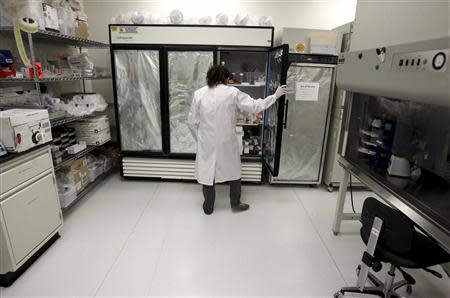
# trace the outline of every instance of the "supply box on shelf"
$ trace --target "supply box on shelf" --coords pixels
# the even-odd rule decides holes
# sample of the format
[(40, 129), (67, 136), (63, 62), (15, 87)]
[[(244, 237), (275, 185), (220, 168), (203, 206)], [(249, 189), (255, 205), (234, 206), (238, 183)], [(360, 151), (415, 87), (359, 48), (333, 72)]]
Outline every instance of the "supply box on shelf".
[(69, 126), (75, 129), (78, 141), (86, 142), (87, 145), (100, 145), (105, 143), (111, 139), (109, 123), (108, 117), (104, 115), (87, 119), (84, 119), (80, 121), (74, 122), (68, 125)]

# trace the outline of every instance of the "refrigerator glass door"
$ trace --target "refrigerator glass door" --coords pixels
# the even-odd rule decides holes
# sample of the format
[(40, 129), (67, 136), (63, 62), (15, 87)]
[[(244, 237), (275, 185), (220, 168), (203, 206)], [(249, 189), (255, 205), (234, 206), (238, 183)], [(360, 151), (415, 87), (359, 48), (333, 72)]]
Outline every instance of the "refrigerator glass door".
[(116, 92), (119, 115), (120, 138), (122, 151), (147, 151), (162, 152), (161, 122), (160, 97), (160, 56), (158, 50), (114, 50)]
[[(288, 108), (286, 126), (283, 132), (283, 137), (281, 149), (280, 166), (279, 176), (274, 180), (297, 183), (320, 183), (321, 178), (320, 176), (323, 163), (324, 153), (329, 116), (331, 89), (333, 81), (333, 74), (334, 68), (319, 65), (315, 66), (302, 64), (294, 62), (290, 64), (287, 74), (287, 79), (288, 91), (286, 98)], [(315, 89), (319, 93), (309, 92), (307, 88)]]
[[(278, 175), (281, 144), (283, 131), (285, 100), (283, 96), (270, 107), (266, 111), (264, 115), (263, 151), (263, 160), (266, 167), (275, 178)], [(278, 86), (286, 84), (286, 76), (288, 61), (288, 53), (289, 49), (288, 45), (283, 45), (269, 50), (267, 71), (266, 96), (274, 94)]]
[(214, 51), (168, 51), (168, 78), (170, 127), (170, 153), (196, 153), (196, 143), (189, 129), (187, 120), (194, 93), (196, 90), (206, 85), (206, 74), (209, 68), (213, 64), (214, 56)]

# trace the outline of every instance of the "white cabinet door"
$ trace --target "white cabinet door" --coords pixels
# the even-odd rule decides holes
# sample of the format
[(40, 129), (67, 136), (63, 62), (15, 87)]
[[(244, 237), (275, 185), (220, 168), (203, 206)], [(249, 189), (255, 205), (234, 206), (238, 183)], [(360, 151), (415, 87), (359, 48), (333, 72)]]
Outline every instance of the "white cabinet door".
[(20, 263), (26, 256), (60, 226), (62, 222), (58, 200), (58, 196), (51, 173), (34, 183), (12, 195), (0, 203), (0, 207), (3, 215), (9, 240), (16, 264)]

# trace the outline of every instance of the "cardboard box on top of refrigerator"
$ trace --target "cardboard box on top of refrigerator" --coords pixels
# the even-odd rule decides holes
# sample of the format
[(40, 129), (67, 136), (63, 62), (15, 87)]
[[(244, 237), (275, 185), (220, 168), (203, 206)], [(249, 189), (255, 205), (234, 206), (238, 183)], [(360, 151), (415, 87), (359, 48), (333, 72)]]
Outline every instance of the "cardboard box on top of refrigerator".
[(335, 55), (338, 53), (337, 48), (337, 39), (338, 35), (335, 31), (331, 30), (310, 29), (300, 28), (282, 28), (282, 43), (289, 45), (289, 53), (314, 54), (328, 54)]

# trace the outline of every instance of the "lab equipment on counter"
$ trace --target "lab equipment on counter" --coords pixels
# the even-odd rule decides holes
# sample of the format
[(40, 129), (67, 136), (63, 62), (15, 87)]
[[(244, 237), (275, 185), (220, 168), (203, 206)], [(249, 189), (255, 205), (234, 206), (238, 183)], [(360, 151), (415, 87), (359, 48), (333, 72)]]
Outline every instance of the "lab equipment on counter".
[(41, 148), (35, 148), (28, 152), (16, 155), (10, 154), (0, 158), (0, 177), (1, 181), (0, 194), (0, 225), (2, 232), (0, 239), (0, 245), (3, 259), (0, 263), (0, 285), (8, 287), (55, 241), (59, 238), (59, 231), (62, 226), (62, 217), (49, 146), (45, 146)]
[(47, 110), (21, 109), (9, 109), (11, 110), (0, 111), (0, 140), (5, 146), (8, 151), (13, 152), (22, 152), (39, 145), (44, 144), (52, 140), (51, 128)]
[(16, 71), (13, 64), (14, 60), (11, 51), (7, 50), (0, 50), (0, 78), (14, 77), (16, 75)]

